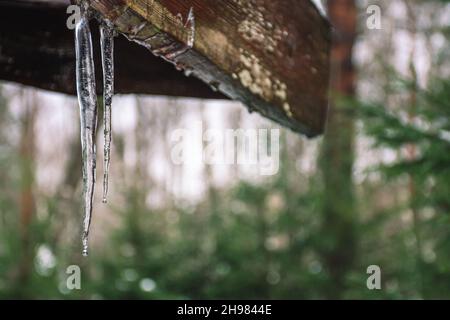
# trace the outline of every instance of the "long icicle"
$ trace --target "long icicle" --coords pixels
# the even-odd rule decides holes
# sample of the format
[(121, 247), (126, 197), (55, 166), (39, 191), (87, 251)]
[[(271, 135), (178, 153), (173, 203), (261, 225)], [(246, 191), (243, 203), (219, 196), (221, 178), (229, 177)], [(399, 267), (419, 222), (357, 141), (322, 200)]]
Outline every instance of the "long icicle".
[(84, 215), (82, 236), (83, 252), (84, 257), (88, 255), (88, 240), (91, 221), (95, 182), (96, 166), (96, 146), (97, 106), (96, 88), (91, 33), (89, 25), (86, 7), (82, 8), (82, 16), (76, 27), (75, 36), (77, 92), (80, 110), (82, 155), (83, 189)]
[(103, 203), (107, 202), (108, 189), (109, 185), (109, 177), (110, 157), (112, 136), (111, 125), (112, 112), (111, 108), (114, 91), (114, 31), (110, 23), (105, 21), (100, 24), (101, 49), (103, 73), (103, 95), (104, 117), (104, 164), (103, 187)]

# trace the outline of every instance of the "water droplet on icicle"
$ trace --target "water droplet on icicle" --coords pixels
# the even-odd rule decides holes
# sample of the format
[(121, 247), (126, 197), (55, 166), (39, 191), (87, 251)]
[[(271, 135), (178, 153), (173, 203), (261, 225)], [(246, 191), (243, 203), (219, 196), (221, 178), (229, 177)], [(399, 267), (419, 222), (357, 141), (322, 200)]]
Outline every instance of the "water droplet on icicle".
[(215, 92), (219, 91), (220, 86), (220, 82), (216, 81), (211, 81), (209, 84), (210, 88)]
[(103, 86), (104, 124), (104, 164), (103, 187), (103, 203), (107, 203), (107, 199), (109, 184), (109, 174), (112, 134), (111, 127), (112, 109), (111, 109), (114, 92), (114, 38), (115, 32), (110, 23), (105, 20), (100, 26), (101, 50), (103, 73)]
[(192, 68), (188, 67), (186, 67), (184, 71), (184, 73), (186, 77), (190, 77), (193, 73), (194, 72)]
[(88, 256), (88, 241), (92, 212), (95, 182), (96, 164), (96, 148), (95, 144), (96, 138), (97, 114), (97, 103), (95, 75), (91, 34), (87, 13), (86, 4), (82, 9), (82, 16), (75, 29), (76, 65), (76, 75), (77, 91), (80, 113), (82, 156), (83, 190), (83, 197), (84, 213), (82, 237), (83, 251), (84, 256)]

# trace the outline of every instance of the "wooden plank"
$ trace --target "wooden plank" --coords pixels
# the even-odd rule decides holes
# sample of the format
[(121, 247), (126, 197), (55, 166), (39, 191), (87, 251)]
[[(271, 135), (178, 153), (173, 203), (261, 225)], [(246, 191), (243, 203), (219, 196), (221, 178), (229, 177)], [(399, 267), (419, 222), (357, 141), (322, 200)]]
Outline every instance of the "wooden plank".
[[(32, 86), (43, 89), (72, 95), (76, 95), (75, 76), (75, 58), (73, 30), (66, 29), (66, 9), (70, 2), (58, 0), (43, 1), (15, 0), (0, 0), (0, 79)], [(186, 77), (172, 66), (151, 54), (148, 50), (137, 44), (130, 42), (123, 37), (117, 37), (115, 43), (116, 92), (126, 94), (130, 93), (215, 99), (226, 99), (222, 94), (214, 92), (205, 84), (199, 80)], [(96, 64), (97, 84), (102, 82), (98, 28), (92, 20), (93, 41)], [(103, 86), (98, 85), (99, 95)]]
[[(242, 101), (251, 111), (255, 110), (285, 126), (309, 136), (314, 136), (323, 132), (326, 117), (328, 101), (327, 97), (329, 72), (330, 26), (310, 1), (286, 0), (281, 1), (263, 0), (91, 0), (91, 6), (103, 16), (111, 20), (117, 29), (130, 39), (148, 48), (155, 54), (176, 65), (178, 69), (186, 71), (233, 99)], [(187, 23), (188, 14), (192, 9), (195, 17), (195, 34), (192, 29), (192, 23)], [(188, 46), (194, 35), (193, 47)], [(144, 65), (148, 62), (143, 60), (140, 64)]]

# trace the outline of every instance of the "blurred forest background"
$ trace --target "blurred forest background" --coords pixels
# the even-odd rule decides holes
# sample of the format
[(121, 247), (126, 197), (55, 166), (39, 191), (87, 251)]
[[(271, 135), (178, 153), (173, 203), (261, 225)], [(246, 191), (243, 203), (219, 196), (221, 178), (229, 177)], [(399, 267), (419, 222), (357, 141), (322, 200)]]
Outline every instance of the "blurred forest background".
[[(345, 70), (354, 81), (344, 90), (332, 80), (333, 88), (340, 92), (332, 106), (329, 129), (325, 136), (310, 141), (281, 128), (280, 172), (275, 176), (260, 177), (253, 169), (235, 166), (174, 165), (170, 159), (171, 134), (176, 128), (189, 128), (189, 123), (200, 121), (210, 128), (279, 128), (235, 102), (136, 96), (115, 97), (113, 108), (113, 142), (109, 204), (101, 204), (102, 151), (103, 135), (98, 135), (98, 178), (89, 258), (81, 257), (81, 163), (78, 109), (75, 98), (5, 83), (0, 86), (0, 298), (87, 298), (91, 299), (236, 298), (311, 299), (319, 298), (398, 299), (450, 298), (450, 2), (446, 0), (411, 0), (355, 1), (358, 11), (356, 37), (350, 38), (355, 69)], [(65, 269), (74, 263), (82, 269), (82, 290), (67, 290)], [(366, 269), (369, 265), (379, 265), (382, 272), (382, 290), (368, 290)], [(366, 9), (373, 3), (382, 8), (381, 29), (368, 30)]]

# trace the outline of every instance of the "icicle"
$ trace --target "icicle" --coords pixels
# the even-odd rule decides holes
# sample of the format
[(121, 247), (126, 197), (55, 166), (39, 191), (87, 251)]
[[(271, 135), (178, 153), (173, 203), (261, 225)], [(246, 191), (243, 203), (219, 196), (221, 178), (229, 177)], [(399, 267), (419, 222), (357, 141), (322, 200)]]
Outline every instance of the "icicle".
[(76, 63), (77, 91), (80, 111), (82, 155), (83, 189), (84, 214), (82, 235), (83, 253), (84, 257), (88, 255), (88, 239), (91, 220), (95, 181), (96, 163), (96, 148), (97, 104), (95, 76), (91, 35), (88, 20), (86, 6), (82, 10), (82, 16), (76, 27), (75, 33)]
[(111, 130), (111, 108), (114, 91), (114, 31), (109, 22), (104, 21), (100, 26), (101, 48), (103, 75), (103, 88), (104, 122), (104, 165), (103, 188), (103, 203), (107, 202), (108, 187), (110, 160), (110, 155), (112, 135)]
[(177, 14), (176, 19), (178, 19), (181, 26), (188, 30), (187, 38), (185, 43), (172, 42), (168, 44), (164, 44), (161, 46), (156, 48), (152, 48), (152, 51), (155, 55), (160, 56), (169, 62), (176, 63), (176, 59), (181, 55), (185, 53), (194, 46), (195, 40), (195, 21), (194, 10), (192, 6), (190, 9), (185, 23), (183, 23), (183, 17), (181, 13)]
[(195, 38), (195, 20), (194, 11), (193, 7), (191, 7), (189, 12), (185, 26), (190, 28), (190, 32), (187, 44), (189, 48), (192, 48), (194, 46)]

